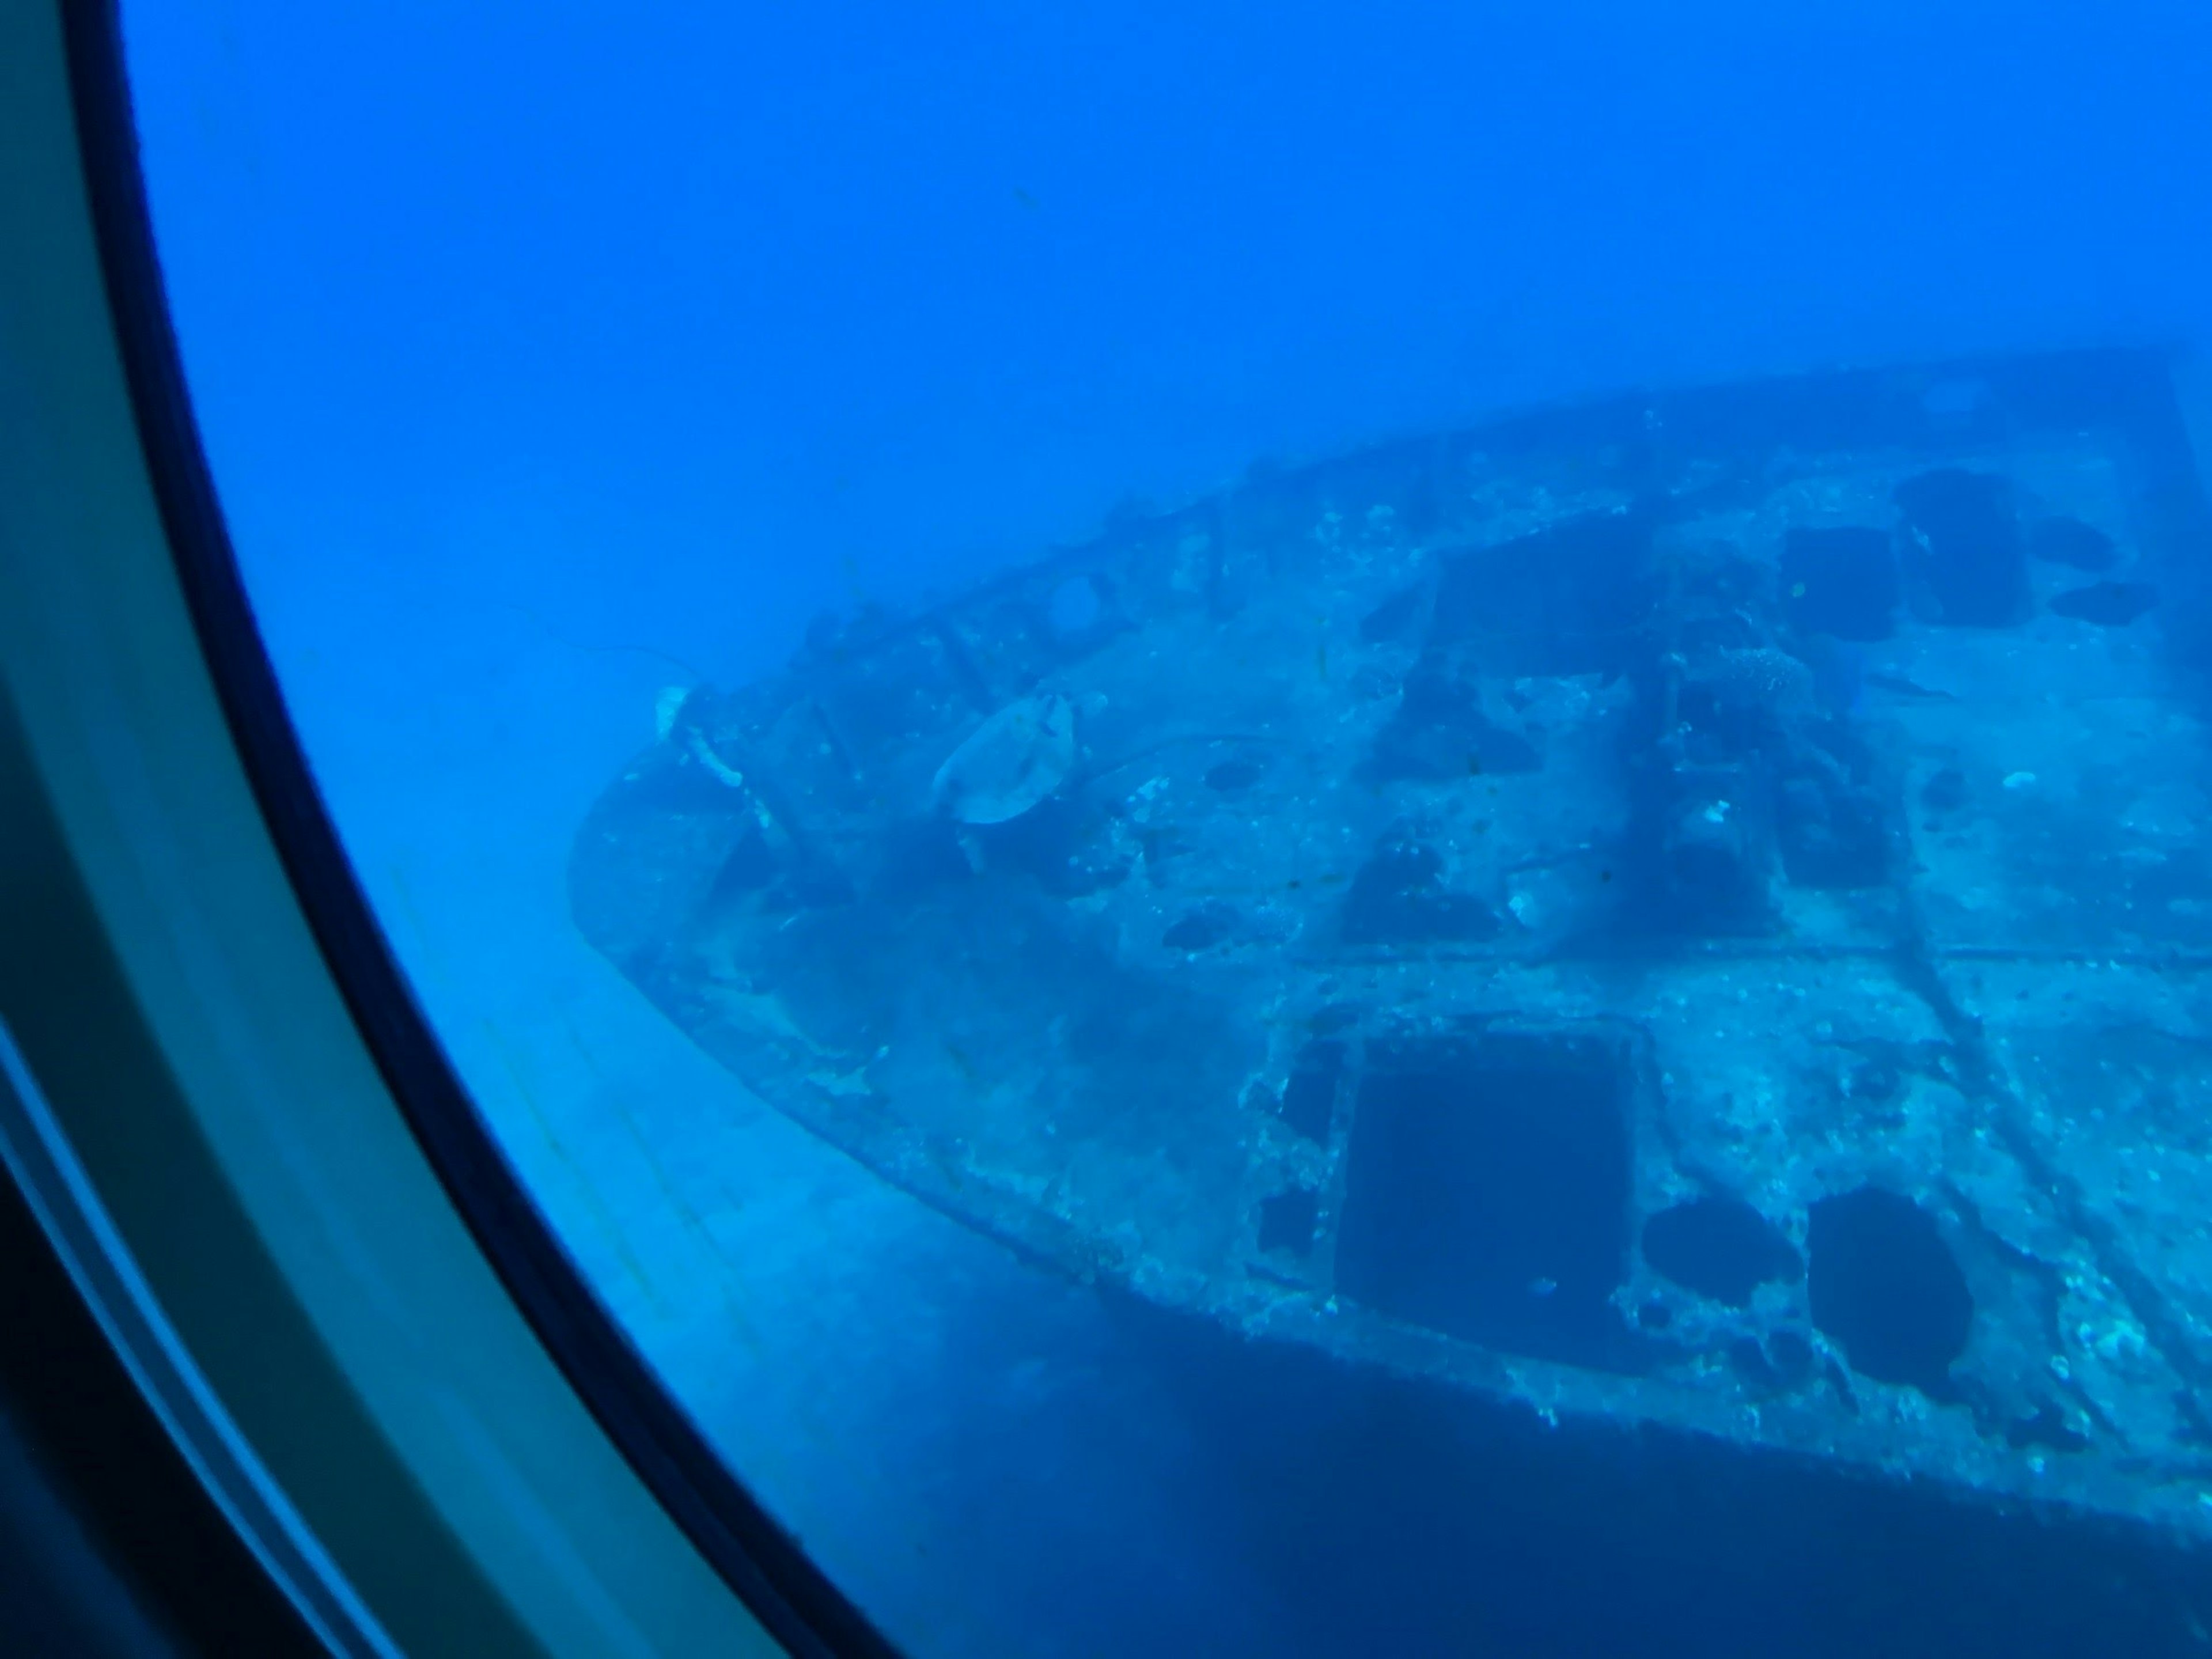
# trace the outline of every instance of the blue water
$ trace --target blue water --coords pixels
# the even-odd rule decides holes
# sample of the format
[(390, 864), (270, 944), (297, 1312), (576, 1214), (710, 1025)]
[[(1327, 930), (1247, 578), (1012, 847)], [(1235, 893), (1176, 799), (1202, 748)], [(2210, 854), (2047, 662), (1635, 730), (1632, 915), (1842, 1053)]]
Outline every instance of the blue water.
[[(1680, 1653), (2086, 1651), (2124, 1632), (2001, 1628), (2002, 1605), (1946, 1601), (2034, 1563), (1971, 1574), (1876, 1502), (1786, 1525), (1759, 1492), (1693, 1515), (1706, 1536), (1744, 1528), (1730, 1572), (1698, 1576), (1568, 1493), (1530, 1494), (1531, 1454), (1389, 1388), (1339, 1390), (1291, 1362), (1192, 1352), (1184, 1336), (1028, 1273), (800, 1135), (696, 1052), (574, 936), (562, 889), (569, 836), (594, 794), (653, 734), (655, 695), (670, 684), (735, 684), (782, 665), (817, 615), (939, 591), (1140, 507), (1216, 488), (1259, 459), (1314, 457), (1540, 398), (1816, 366), (2060, 343), (2212, 339), (2212, 15), (2198, 6), (1231, 4), (701, 7), (131, 3), (125, 12), (158, 232), (198, 414), (252, 592), (332, 811), (445, 1036), (526, 1180), (714, 1438), (893, 1635), (921, 1654)], [(1866, 693), (1848, 651), (1823, 666), (1820, 696), (1845, 708)]]

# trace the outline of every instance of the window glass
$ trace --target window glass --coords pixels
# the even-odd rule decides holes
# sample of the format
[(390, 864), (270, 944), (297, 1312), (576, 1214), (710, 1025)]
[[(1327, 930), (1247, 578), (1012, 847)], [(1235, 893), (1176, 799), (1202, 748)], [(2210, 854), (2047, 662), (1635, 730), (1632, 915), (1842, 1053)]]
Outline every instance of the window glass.
[(256, 611), (329, 808), (394, 946), (495, 1138), (591, 1282), (732, 1466), (896, 1640), (919, 1654), (1530, 1650), (1861, 1651), (1977, 1618), (2126, 1620), (2146, 1651), (2199, 1616), (2178, 1564), (2211, 1531), (2212, 1296), (2206, 670), (2212, 665), (2204, 407), (2189, 347), (2212, 336), (2212, 29), (2191, 7), (1177, 5), (315, 6), (131, 0), (125, 28), (158, 244), (203, 435)]

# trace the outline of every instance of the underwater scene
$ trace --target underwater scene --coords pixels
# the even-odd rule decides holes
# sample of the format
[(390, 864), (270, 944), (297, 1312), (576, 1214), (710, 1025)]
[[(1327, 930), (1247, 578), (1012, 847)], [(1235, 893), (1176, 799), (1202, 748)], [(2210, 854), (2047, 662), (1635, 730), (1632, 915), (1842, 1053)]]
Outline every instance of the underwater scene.
[(725, 1461), (902, 1650), (923, 1655), (2183, 1655), (2212, 1650), (2212, 19), (2151, 4), (2071, 18), (2003, 8), (1378, 9), (826, 7), (812, 12), (199, 8), (125, 8), (155, 228), (204, 438), (255, 605), (328, 806), (422, 1003), (532, 1200)]

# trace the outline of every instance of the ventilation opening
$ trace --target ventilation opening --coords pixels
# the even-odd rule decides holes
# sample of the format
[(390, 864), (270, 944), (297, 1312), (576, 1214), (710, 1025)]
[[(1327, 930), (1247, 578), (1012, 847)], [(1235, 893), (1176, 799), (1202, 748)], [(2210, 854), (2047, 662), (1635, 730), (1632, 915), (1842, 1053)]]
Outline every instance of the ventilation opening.
[(1866, 1188), (1817, 1201), (1809, 1211), (1808, 1294), (1814, 1326), (1841, 1347), (1851, 1369), (1877, 1381), (1914, 1387), (1935, 1397), (1948, 1395), (1948, 1369), (1966, 1349), (1975, 1307), (1964, 1273), (1941, 1236), (1934, 1217), (1905, 1195)]
[(1350, 1139), (1336, 1261), (1336, 1289), (1366, 1306), (1450, 1335), (1519, 1353), (1613, 1369), (1626, 1368), (1632, 1342), (1608, 1300), (1623, 1279), (1629, 1235), (1631, 1073), (1616, 1044), (1590, 1036), (1517, 1034), (1383, 1047), (1370, 1052)]
[(1262, 1252), (1283, 1250), (1302, 1260), (1310, 1255), (1318, 1215), (1318, 1194), (1306, 1190), (1290, 1190), (1262, 1200), (1260, 1210), (1258, 1246)]
[(1644, 1257), (1656, 1273), (1704, 1297), (1739, 1308), (1747, 1305), (1760, 1283), (1795, 1281), (1803, 1273), (1801, 1257), (1784, 1235), (1747, 1202), (1731, 1198), (1701, 1198), (1663, 1210), (1648, 1219), (1643, 1233)]

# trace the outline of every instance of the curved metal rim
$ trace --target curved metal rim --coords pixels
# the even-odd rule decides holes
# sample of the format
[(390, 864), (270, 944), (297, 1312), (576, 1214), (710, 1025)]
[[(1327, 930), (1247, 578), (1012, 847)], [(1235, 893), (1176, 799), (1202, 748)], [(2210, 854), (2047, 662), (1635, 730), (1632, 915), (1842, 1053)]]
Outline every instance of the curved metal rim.
[(400, 1659), (400, 1650), (292, 1505), (172, 1327), (40, 1088), (4, 1018), (0, 1018), (0, 1164), (12, 1176), (56, 1255), (122, 1364), (217, 1509), (323, 1645), (343, 1659)]
[(334, 981), (404, 1119), (481, 1250), (592, 1417), (694, 1545), (778, 1642), (794, 1655), (888, 1656), (896, 1651), (726, 1467), (589, 1287), (496, 1145), (419, 1008), (326, 814), (252, 612), (191, 407), (152, 235), (114, 0), (64, 0), (62, 12), (80, 147), (112, 320), (150, 478), (196, 630), (260, 809)]

